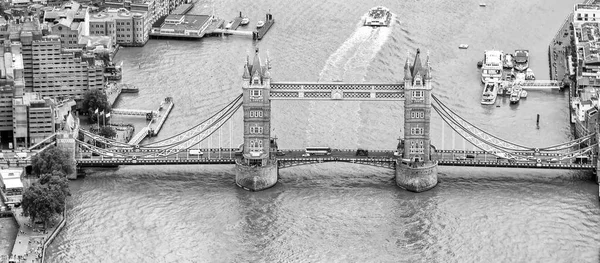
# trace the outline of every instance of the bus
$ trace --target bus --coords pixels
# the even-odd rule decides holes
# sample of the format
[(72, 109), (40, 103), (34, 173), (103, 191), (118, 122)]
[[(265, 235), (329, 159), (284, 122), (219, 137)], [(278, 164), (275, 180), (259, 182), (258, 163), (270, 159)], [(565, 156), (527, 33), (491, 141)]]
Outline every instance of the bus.
[(306, 147), (305, 155), (331, 155), (331, 148), (327, 147)]

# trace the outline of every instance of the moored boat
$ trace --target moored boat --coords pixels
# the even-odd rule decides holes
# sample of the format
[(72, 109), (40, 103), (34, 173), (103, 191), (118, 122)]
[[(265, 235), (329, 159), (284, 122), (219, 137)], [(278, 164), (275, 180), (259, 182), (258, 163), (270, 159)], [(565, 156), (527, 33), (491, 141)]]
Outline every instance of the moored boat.
[(481, 79), (483, 83), (491, 81), (499, 81), (502, 79), (503, 71), (503, 61), (504, 53), (499, 50), (486, 50), (484, 53), (484, 58), (482, 62), (482, 75)]
[(388, 9), (382, 6), (378, 6), (369, 10), (368, 16), (365, 19), (364, 25), (367, 26), (389, 26), (391, 19), (392, 14), (391, 13)]
[(499, 86), (499, 82), (485, 82), (482, 97), (481, 104), (486, 105), (490, 105), (495, 103), (497, 96)]
[(514, 68), (519, 71), (523, 71), (529, 68), (529, 54), (528, 50), (517, 50), (515, 51), (514, 60)]
[(529, 68), (527, 68), (527, 70), (525, 72), (525, 80), (535, 80), (535, 76), (533, 72), (534, 71)]
[(510, 102), (511, 104), (515, 104), (519, 102), (521, 97), (522, 89), (522, 87), (518, 86), (514, 86), (511, 93), (510, 98)]
[(262, 28), (264, 26), (265, 22), (263, 21), (258, 21), (257, 24), (256, 28), (257, 27), (258, 28)]
[(241, 21), (240, 24), (240, 25), (244, 25), (242, 26), (248, 25), (250, 21), (248, 17), (246, 16), (244, 16)]

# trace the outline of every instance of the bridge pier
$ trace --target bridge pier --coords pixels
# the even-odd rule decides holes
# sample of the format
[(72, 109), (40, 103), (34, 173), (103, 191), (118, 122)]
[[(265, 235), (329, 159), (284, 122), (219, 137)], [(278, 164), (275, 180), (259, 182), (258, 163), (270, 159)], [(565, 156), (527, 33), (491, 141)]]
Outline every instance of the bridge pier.
[(278, 166), (276, 162), (263, 166), (251, 166), (237, 163), (236, 165), (235, 172), (236, 176), (235, 181), (238, 186), (246, 190), (253, 191), (258, 191), (263, 190), (269, 188), (273, 186), (277, 183), (278, 177)]
[(70, 162), (72, 173), (68, 174), (67, 173), (67, 178), (72, 180), (77, 179), (77, 166), (75, 158), (76, 148), (76, 143), (73, 133), (59, 133), (61, 134), (57, 134), (57, 148), (65, 150), (69, 155), (69, 159), (71, 160), (71, 164)]
[(438, 182), (437, 169), (437, 162), (432, 161), (422, 162), (407, 162), (397, 161), (395, 174), (396, 184), (401, 188), (414, 192), (421, 192), (429, 190), (436, 186)]

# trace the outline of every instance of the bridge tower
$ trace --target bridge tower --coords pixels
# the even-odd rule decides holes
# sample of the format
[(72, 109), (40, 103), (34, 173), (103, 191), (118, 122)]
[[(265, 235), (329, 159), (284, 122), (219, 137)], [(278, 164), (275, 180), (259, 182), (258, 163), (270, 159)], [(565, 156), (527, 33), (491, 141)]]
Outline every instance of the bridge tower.
[(416, 192), (420, 192), (428, 190), (437, 185), (437, 162), (431, 160), (430, 135), (432, 77), (428, 55), (424, 66), (420, 57), (420, 51), (418, 48), (412, 66), (408, 57), (404, 67), (405, 99), (404, 132), (404, 140), (397, 152), (402, 153), (402, 160), (397, 162), (396, 167), (396, 182), (399, 187)]
[(248, 190), (255, 191), (266, 189), (276, 184), (278, 177), (278, 168), (274, 153), (276, 150), (275, 142), (270, 136), (271, 105), (270, 96), (270, 63), (268, 57), (264, 65), (261, 61), (258, 48), (257, 49), (252, 64), (247, 56), (242, 78), (244, 125), (244, 139), (242, 156), (236, 160), (236, 184), (241, 187)]

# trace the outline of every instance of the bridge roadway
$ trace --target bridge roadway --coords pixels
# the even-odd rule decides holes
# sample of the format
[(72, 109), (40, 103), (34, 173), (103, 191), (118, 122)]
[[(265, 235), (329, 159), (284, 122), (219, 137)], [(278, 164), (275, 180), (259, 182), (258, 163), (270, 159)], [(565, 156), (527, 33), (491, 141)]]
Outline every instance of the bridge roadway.
[[(119, 153), (112, 157), (77, 154), (77, 163), (81, 166), (102, 166), (135, 165), (144, 164), (153, 165), (176, 164), (235, 164), (235, 148), (223, 148), (222, 150), (213, 148), (214, 149), (201, 149), (203, 155), (191, 155), (189, 151), (184, 151), (168, 156), (145, 156), (157, 150), (144, 150)], [(530, 161), (515, 161), (497, 157), (480, 151), (439, 151), (433, 154), (433, 159), (438, 161), (439, 166), (472, 166), (495, 167), (530, 168), (561, 169), (591, 169), (595, 168), (594, 162), (582, 163), (575, 163), (571, 160), (564, 160), (560, 161), (552, 155), (526, 156)], [(281, 168), (307, 164), (327, 162), (340, 162), (359, 163), (389, 168), (393, 168), (397, 158), (392, 151), (379, 150), (375, 151), (369, 151), (368, 156), (356, 156), (356, 150), (346, 149), (341, 150), (333, 149), (331, 155), (315, 155), (307, 157), (302, 156), (305, 152), (302, 148), (292, 150), (282, 150), (276, 155)]]

